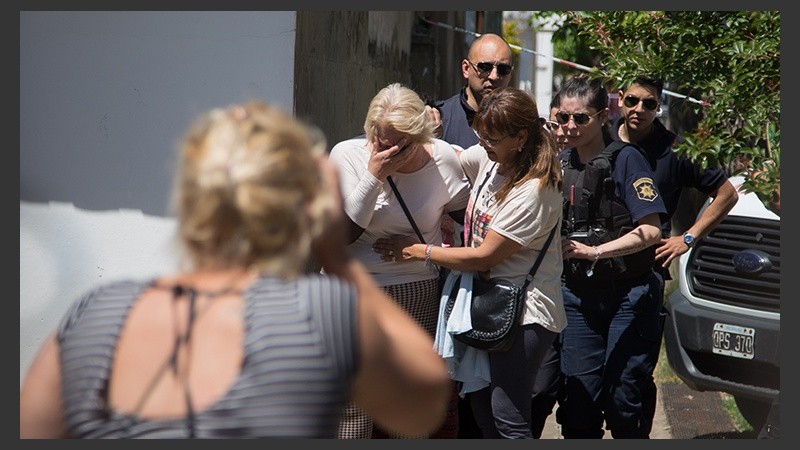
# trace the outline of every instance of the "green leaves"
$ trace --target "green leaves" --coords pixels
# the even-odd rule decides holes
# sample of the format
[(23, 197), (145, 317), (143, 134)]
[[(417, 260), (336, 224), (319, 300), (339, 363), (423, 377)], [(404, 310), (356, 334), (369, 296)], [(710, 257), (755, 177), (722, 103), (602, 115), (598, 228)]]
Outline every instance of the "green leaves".
[(743, 173), (747, 175), (745, 187), (759, 194), (765, 204), (780, 183), (780, 12), (773, 11), (585, 11), (580, 14), (572, 14), (568, 23), (587, 46), (599, 54), (598, 71), (589, 73), (621, 88), (641, 73), (652, 73), (663, 78), (668, 89), (709, 103), (704, 107), (680, 98), (669, 97), (670, 123), (687, 140), (675, 150), (706, 166), (723, 166), (730, 175)]

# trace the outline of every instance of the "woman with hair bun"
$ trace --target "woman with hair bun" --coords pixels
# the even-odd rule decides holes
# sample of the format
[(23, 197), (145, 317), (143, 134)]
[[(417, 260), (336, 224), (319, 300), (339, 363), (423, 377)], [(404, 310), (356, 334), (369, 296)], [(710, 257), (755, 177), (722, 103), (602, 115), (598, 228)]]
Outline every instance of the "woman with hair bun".
[[(182, 143), (174, 195), (178, 240), (185, 256), (180, 272), (141, 280), (118, 280), (99, 285), (77, 300), (39, 351), (20, 388), (20, 438), (335, 438), (341, 412), (352, 399), (385, 428), (400, 433), (428, 433), (443, 420), (450, 389), (444, 362), (432, 349), (432, 339), (375, 284), (360, 262), (348, 256), (337, 172), (327, 161), (322, 136), (272, 106), (257, 101), (209, 111), (191, 124)], [(302, 273), (311, 256), (324, 268), (326, 275)]]

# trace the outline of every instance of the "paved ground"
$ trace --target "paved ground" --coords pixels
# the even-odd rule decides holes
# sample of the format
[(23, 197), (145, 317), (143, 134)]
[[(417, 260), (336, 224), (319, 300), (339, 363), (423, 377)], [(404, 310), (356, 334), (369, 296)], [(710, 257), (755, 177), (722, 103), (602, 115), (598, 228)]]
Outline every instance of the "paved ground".
[[(653, 428), (650, 435), (650, 439), (750, 439), (755, 438), (754, 432), (741, 432), (737, 431), (722, 403), (722, 395), (718, 392), (700, 392), (692, 390), (682, 383), (667, 383), (659, 386), (658, 393), (658, 401)], [(542, 439), (562, 439), (559, 426), (555, 420), (555, 414), (551, 414), (542, 433)], [(611, 439), (610, 433), (606, 432), (604, 439)]]

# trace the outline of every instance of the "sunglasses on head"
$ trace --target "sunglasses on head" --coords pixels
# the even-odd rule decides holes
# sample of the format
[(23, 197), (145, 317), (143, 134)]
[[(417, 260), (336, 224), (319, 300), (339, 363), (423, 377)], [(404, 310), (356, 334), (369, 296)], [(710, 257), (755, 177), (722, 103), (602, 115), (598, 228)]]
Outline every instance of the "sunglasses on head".
[(656, 109), (658, 105), (657, 100), (651, 98), (645, 99), (641, 99), (638, 97), (632, 95), (628, 95), (624, 97), (623, 102), (625, 106), (630, 108), (634, 107), (641, 101), (646, 109), (651, 110), (651, 111)]
[(506, 76), (510, 74), (513, 68), (511, 65), (500, 63), (485, 62), (473, 63), (468, 60), (469, 63), (474, 66), (481, 75), (491, 73), (492, 69), (496, 66), (498, 75), (502, 77)]
[(560, 111), (556, 113), (555, 117), (557, 122), (562, 125), (566, 125), (569, 121), (571, 117), (576, 125), (583, 125), (589, 122), (590, 118), (600, 114), (602, 110), (592, 114), (580, 113), (576, 113), (572, 114)]

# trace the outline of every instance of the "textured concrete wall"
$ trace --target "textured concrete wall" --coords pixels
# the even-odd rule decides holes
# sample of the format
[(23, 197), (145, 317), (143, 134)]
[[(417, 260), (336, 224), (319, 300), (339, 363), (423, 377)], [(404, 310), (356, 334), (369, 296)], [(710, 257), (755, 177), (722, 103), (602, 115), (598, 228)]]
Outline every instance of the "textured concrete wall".
[(409, 86), (410, 78), (409, 72), (411, 41), (411, 31), (415, 18), (413, 11), (298, 11), (297, 16), (295, 61), (295, 112), (297, 117), (319, 126), (325, 133), (330, 145), (363, 132), (363, 123), (369, 103), (378, 90), (393, 82), (399, 82)]
[[(463, 86), (464, 82), (460, 67), (461, 60), (465, 57), (469, 44), (473, 37), (462, 32), (458, 32), (451, 29), (434, 25), (424, 21), (418, 21), (412, 31), (411, 73), (412, 87), (419, 93), (434, 99), (443, 99), (452, 96)], [(465, 11), (426, 11), (421, 15), (431, 22), (463, 27), (465, 16)]]

